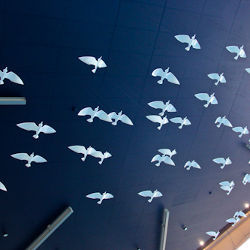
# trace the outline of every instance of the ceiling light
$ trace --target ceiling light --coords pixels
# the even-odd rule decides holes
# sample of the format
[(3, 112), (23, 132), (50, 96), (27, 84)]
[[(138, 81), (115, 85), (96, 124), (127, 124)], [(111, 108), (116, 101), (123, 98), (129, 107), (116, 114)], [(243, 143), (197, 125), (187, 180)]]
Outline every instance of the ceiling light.
[(247, 208), (249, 208), (249, 203), (244, 203), (244, 207)]
[(204, 241), (202, 240), (200, 240), (199, 243), (200, 246), (203, 246), (204, 245)]

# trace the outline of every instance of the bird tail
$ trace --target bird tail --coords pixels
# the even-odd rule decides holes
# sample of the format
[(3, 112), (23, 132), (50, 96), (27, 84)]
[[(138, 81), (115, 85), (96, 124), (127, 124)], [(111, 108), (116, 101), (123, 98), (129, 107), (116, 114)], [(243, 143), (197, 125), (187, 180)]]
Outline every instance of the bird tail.
[(89, 122), (93, 122), (93, 118), (91, 117), (88, 119), (86, 120)]
[(102, 200), (101, 200), (96, 203), (100, 205), (102, 202)]
[(217, 86), (219, 82), (220, 81), (216, 81), (215, 84)]
[(38, 134), (37, 134), (33, 135), (34, 140), (35, 139), (38, 139), (39, 138)]
[(156, 166), (160, 166), (160, 162), (159, 162), (154, 165)]
[(28, 163), (24, 165), (27, 167), (31, 167), (31, 165), (32, 164)]
[(110, 123), (115, 126), (116, 124), (117, 126), (117, 121), (113, 121), (115, 122)]
[(236, 61), (238, 59), (239, 55), (238, 53), (234, 58)]
[(206, 108), (207, 108), (209, 104), (210, 103), (208, 103), (203, 106)]
[(0, 85), (3, 85), (4, 83), (4, 81), (2, 80), (0, 80)]
[(156, 128), (159, 130), (161, 130), (162, 125), (161, 127), (161, 125)]
[(102, 164), (104, 159), (101, 159), (98, 163), (101, 165)]
[(86, 156), (85, 156), (80, 159), (83, 161), (87, 160), (86, 159)]
[(96, 73), (97, 67), (96, 67), (91, 71), (94, 73)]
[(152, 198), (151, 197), (148, 201), (150, 204), (152, 202)]
[(184, 49), (187, 51), (190, 51), (190, 46), (188, 46)]
[(239, 138), (241, 138), (243, 134), (241, 133), (239, 136)]
[(158, 114), (161, 116), (165, 115), (164, 114), (164, 111), (163, 111)]
[(163, 84), (163, 79), (161, 79), (156, 82), (159, 84)]
[(181, 125), (177, 127), (180, 129), (182, 129), (183, 125)]
[(220, 123), (216, 125), (219, 129), (220, 128), (221, 124)]

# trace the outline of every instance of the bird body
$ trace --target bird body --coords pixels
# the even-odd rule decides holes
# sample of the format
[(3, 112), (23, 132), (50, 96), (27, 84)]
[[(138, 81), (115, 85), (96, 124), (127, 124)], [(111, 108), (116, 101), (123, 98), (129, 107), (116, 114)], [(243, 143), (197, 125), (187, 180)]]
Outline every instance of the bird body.
[(56, 131), (51, 127), (47, 125), (43, 125), (43, 122), (42, 122), (37, 125), (36, 123), (32, 122), (23, 122), (25, 123), (21, 123), (17, 124), (17, 126), (27, 131), (35, 131), (35, 135), (34, 133), (33, 138), (38, 139), (40, 133), (49, 134), (56, 133)]
[(114, 112), (113, 112), (109, 114), (108, 115), (112, 121), (112, 125), (117, 125), (117, 122), (120, 121), (128, 125), (131, 125), (132, 127), (133, 123), (127, 115), (121, 113), (123, 112), (121, 110), (118, 114)]
[(234, 58), (236, 61), (239, 57), (244, 58), (246, 58), (246, 54), (244, 50), (244, 46), (242, 45), (241, 47), (235, 46), (227, 46), (226, 49), (231, 53), (236, 53), (236, 56)]
[(79, 57), (79, 61), (80, 60), (83, 62), (88, 65), (93, 65), (94, 67), (95, 68), (91, 71), (95, 74), (98, 68), (103, 68), (107, 67), (107, 66), (103, 60), (102, 61), (102, 57), (101, 57), (97, 59), (95, 57), (91, 56), (81, 56), (83, 57)]
[(172, 156), (177, 154), (176, 150), (175, 149), (171, 151), (170, 149), (160, 149), (157, 151), (163, 154), (163, 156), (170, 156), (168, 157), (172, 158)]
[(150, 116), (146, 116), (146, 118), (153, 122), (161, 124), (157, 127), (158, 130), (162, 130), (161, 129), (163, 125), (168, 123), (169, 122), (166, 116), (162, 117), (157, 115), (148, 115)]
[(232, 127), (232, 125), (230, 121), (225, 117), (227, 116), (219, 117), (221, 116), (217, 117), (216, 122), (215, 120), (215, 124), (218, 124), (216, 125), (219, 129), (222, 124), (223, 124), (223, 125), (228, 127)]
[(243, 179), (242, 183), (245, 185), (248, 183), (250, 183), (250, 174), (245, 174), (244, 178)]
[(175, 38), (182, 43), (187, 43), (188, 45), (185, 49), (186, 51), (190, 51), (190, 48), (193, 47), (195, 49), (201, 49), (200, 45), (196, 38), (196, 37), (195, 33), (190, 39), (190, 36), (188, 35), (176, 35)]
[(226, 83), (226, 80), (224, 76), (224, 73), (221, 73), (220, 75), (217, 73), (212, 73), (208, 74), (208, 77), (213, 80), (216, 80), (216, 82), (214, 83), (216, 86), (220, 83)]
[(156, 109), (160, 109), (163, 111), (158, 114), (161, 116), (162, 116), (166, 113), (164, 112), (176, 112), (176, 110), (174, 106), (169, 102), (171, 101), (167, 101), (165, 104), (163, 101), (155, 101), (148, 103), (149, 106)]
[(193, 160), (191, 161), (187, 161), (184, 166), (184, 170), (185, 169), (189, 171), (191, 168), (191, 167), (199, 169), (201, 169), (200, 165), (195, 161)]
[(187, 119), (187, 117), (182, 118), (180, 117), (174, 117), (176, 118), (171, 118), (170, 121), (174, 123), (178, 123), (181, 125), (177, 127), (180, 129), (182, 129), (184, 125), (189, 126), (187, 125), (191, 125), (191, 123), (189, 119)]
[(228, 156), (226, 159), (222, 158), (217, 158), (213, 159), (214, 162), (218, 164), (222, 164), (220, 168), (222, 169), (227, 165), (233, 164), (232, 163), (232, 162)]
[(224, 181), (219, 183), (221, 189), (225, 191), (227, 191), (227, 195), (229, 195), (234, 187), (235, 185), (234, 181), (228, 182), (230, 181)]
[(216, 93), (212, 93), (210, 96), (206, 93), (197, 93), (199, 94), (195, 94), (195, 97), (200, 100), (208, 102), (203, 106), (206, 108), (210, 105), (208, 104), (218, 104), (218, 102), (215, 96), (213, 95)]
[(30, 155), (29, 155), (26, 153), (15, 153), (17, 154), (12, 154), (11, 156), (16, 159), (20, 160), (24, 160), (27, 161), (27, 164), (24, 165), (27, 167), (31, 167), (31, 164), (32, 162), (41, 163), (47, 162), (48, 161), (44, 158), (38, 155), (36, 155), (33, 153)]
[(159, 68), (155, 69), (152, 73), (152, 76), (156, 77), (160, 77), (160, 80), (157, 81), (157, 83), (162, 84), (165, 79), (169, 82), (173, 83), (177, 85), (181, 85), (180, 84), (178, 80), (174, 75), (174, 74), (169, 71), (169, 66), (165, 71), (161, 68)]
[(159, 162), (154, 165), (157, 166), (161, 166), (159, 165), (163, 162), (166, 164), (173, 166), (175, 166), (175, 164), (172, 159), (168, 156), (166, 155), (162, 155), (162, 156), (158, 154), (156, 155), (152, 158), (151, 162), (155, 162), (155, 161)]
[(150, 204), (154, 198), (162, 197), (163, 196), (162, 193), (157, 190), (153, 191), (153, 192), (149, 190), (147, 190), (145, 191), (139, 192), (138, 194), (143, 197), (150, 197), (150, 199), (148, 201)]
[(1, 181), (0, 183), (0, 190), (7, 192), (7, 188), (5, 186)]
[(219, 231), (216, 232), (212, 231), (208, 231), (210, 232), (206, 232), (206, 234), (214, 238), (212, 239), (215, 240), (216, 240), (218, 236), (220, 233)]
[(240, 138), (244, 135), (249, 134), (249, 132), (247, 126), (243, 127), (245, 128), (241, 127), (234, 127), (232, 130), (237, 133), (239, 133), (238, 137)]
[(0, 70), (0, 85), (3, 85), (4, 83), (4, 79), (7, 79), (15, 83), (22, 85), (24, 85), (24, 84), (20, 77), (13, 72), (11, 71), (8, 72), (8, 68), (7, 67), (3, 69), (3, 71)]
[(114, 198), (114, 196), (112, 194), (105, 192), (102, 194), (98, 192), (94, 193), (93, 193), (86, 195), (87, 198), (94, 199), (98, 199), (100, 200), (96, 203), (100, 205), (101, 203), (102, 205), (103, 200)]

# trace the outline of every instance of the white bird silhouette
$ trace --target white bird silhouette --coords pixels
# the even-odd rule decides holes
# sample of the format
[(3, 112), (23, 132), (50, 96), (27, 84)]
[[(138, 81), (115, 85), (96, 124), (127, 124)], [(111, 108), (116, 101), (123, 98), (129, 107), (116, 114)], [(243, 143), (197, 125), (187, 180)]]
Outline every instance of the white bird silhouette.
[(79, 57), (79, 61), (80, 60), (86, 64), (89, 65), (93, 65), (94, 67), (94, 69), (92, 71), (94, 74), (97, 70), (97, 68), (103, 68), (107, 67), (107, 66), (103, 60), (102, 61), (102, 57), (101, 57), (97, 59), (95, 57), (91, 56), (81, 56), (83, 57)]
[(236, 211), (233, 217), (226, 220), (226, 222), (231, 223), (232, 223), (232, 227), (233, 226), (240, 221), (240, 217), (247, 217), (245, 213), (241, 211)]
[(191, 167), (199, 169), (201, 169), (200, 165), (195, 161), (193, 160), (191, 161), (187, 161), (184, 166), (184, 169), (189, 170), (191, 169)]
[(0, 184), (0, 190), (5, 191), (7, 192), (7, 188), (5, 186), (1, 181)]
[(210, 104), (214, 104), (212, 105), (218, 104), (218, 102), (215, 96), (213, 95), (216, 93), (212, 93), (210, 96), (206, 93), (197, 93), (199, 94), (195, 94), (195, 97), (200, 100), (204, 101), (208, 101), (207, 102), (204, 106), (206, 109), (209, 105)]
[(161, 166), (159, 165), (163, 162), (166, 164), (173, 166), (175, 166), (175, 164), (171, 158), (169, 156), (165, 155), (162, 156), (158, 154), (156, 155), (152, 158), (151, 162), (155, 162), (155, 161), (159, 162), (154, 165), (157, 166)]
[(109, 152), (102, 153), (101, 151), (95, 151), (91, 153), (92, 156), (96, 158), (100, 158), (100, 161), (97, 163), (102, 164), (104, 160), (105, 159), (106, 159), (112, 156)]
[(23, 160), (27, 161), (27, 164), (24, 165), (27, 167), (31, 167), (31, 163), (33, 162), (40, 163), (44, 163), (48, 161), (44, 158), (38, 155), (36, 155), (33, 153), (30, 155), (29, 155), (26, 153), (15, 153), (17, 154), (12, 154), (11, 157), (12, 157), (19, 160)]
[(99, 110), (99, 106), (94, 109), (94, 110), (90, 107), (83, 108), (78, 114), (78, 116), (84, 116), (89, 115), (90, 117), (90, 118), (86, 120), (89, 122), (93, 122), (93, 119), (96, 117), (104, 121), (108, 122), (112, 122), (111, 118), (109, 117), (107, 113), (102, 110)]
[(249, 134), (249, 132), (247, 126), (243, 127), (245, 128), (241, 127), (234, 127), (232, 130), (237, 133), (241, 133), (237, 136), (241, 138), (243, 135)]
[(219, 117), (221, 116), (217, 117), (216, 122), (215, 120), (215, 124), (218, 124), (216, 125), (219, 129), (222, 124), (223, 124), (223, 125), (228, 127), (232, 127), (232, 125), (230, 121), (225, 117), (227, 116)]
[(234, 181), (228, 182), (230, 181), (224, 181), (219, 183), (221, 189), (225, 191), (227, 191), (227, 195), (229, 195), (234, 187), (235, 185)]
[(133, 125), (133, 123), (127, 115), (121, 113), (123, 112), (121, 110), (118, 114), (114, 112), (113, 112), (107, 115), (109, 116), (111, 120), (115, 120), (112, 123), (112, 125), (117, 125), (117, 122), (120, 121), (124, 123), (129, 125)]
[(213, 231), (210, 231), (206, 232), (206, 234), (214, 238), (212, 239), (215, 240), (216, 240), (218, 236), (220, 233), (219, 231), (215, 232)]
[(43, 122), (42, 122), (37, 125), (36, 123), (32, 122), (23, 122), (25, 123), (21, 123), (17, 124), (17, 126), (25, 130), (30, 131), (35, 131), (35, 135), (33, 135), (33, 138), (38, 139), (40, 133), (49, 134), (56, 133), (56, 130), (55, 130), (51, 127), (47, 125), (43, 125)]
[(162, 193), (157, 190), (156, 190), (153, 192), (149, 190), (144, 191), (140, 192), (137, 194), (143, 197), (150, 197), (150, 199), (148, 201), (150, 204), (154, 198), (162, 197), (163, 196)]
[(243, 179), (242, 183), (245, 185), (248, 183), (250, 183), (250, 174), (245, 174), (244, 178)]
[(20, 77), (13, 72), (11, 71), (8, 72), (8, 68), (7, 67), (3, 69), (3, 71), (0, 70), (0, 85), (3, 85), (4, 83), (4, 79), (7, 79), (15, 83), (22, 85), (24, 85), (24, 84)]
[(171, 118), (170, 121), (174, 123), (178, 123), (181, 125), (177, 127), (180, 129), (182, 129), (184, 125), (186, 126), (191, 125), (191, 123), (189, 119), (187, 119), (187, 117), (182, 118), (180, 117), (174, 117), (176, 118)]
[(242, 45), (241, 47), (235, 46), (227, 46), (226, 49), (231, 53), (236, 53), (236, 56), (234, 58), (236, 61), (239, 57), (244, 58), (246, 58), (246, 54), (244, 50), (244, 46)]
[(89, 155), (93, 155), (91, 154), (96, 151), (93, 147), (89, 146), (90, 147), (86, 148), (83, 146), (77, 145), (73, 145), (75, 146), (69, 146), (68, 148), (73, 151), (77, 153), (83, 154), (83, 157), (80, 159), (83, 161), (85, 161), (87, 156)]
[(196, 38), (196, 37), (195, 33), (190, 39), (190, 36), (188, 35), (176, 35), (175, 38), (182, 43), (186, 43), (189, 45), (184, 49), (187, 51), (189, 51), (192, 46), (195, 49), (201, 49), (200, 45)]
[(174, 74), (169, 71), (169, 66), (165, 71), (161, 68), (159, 68), (155, 69), (152, 73), (152, 76), (156, 77), (160, 77), (161, 79), (157, 81), (157, 83), (162, 84), (163, 84), (164, 79), (165, 79), (169, 82), (179, 85), (180, 85), (179, 81), (178, 80), (174, 75)]
[(177, 151), (175, 149), (171, 151), (170, 149), (160, 149), (157, 151), (163, 154), (163, 156), (170, 156), (168, 157), (173, 158), (171, 157), (177, 154)]
[(114, 196), (112, 194), (105, 192), (102, 194), (98, 192), (94, 193), (93, 193), (86, 195), (87, 198), (94, 199), (98, 199), (100, 200), (96, 203), (100, 205), (101, 204), (103, 200), (114, 198)]
[(146, 116), (146, 118), (153, 122), (161, 124), (157, 127), (158, 130), (162, 130), (161, 129), (163, 125), (168, 123), (169, 122), (166, 116), (162, 117), (157, 115), (148, 115), (150, 116)]
[(250, 68), (245, 68), (246, 72), (250, 74)]
[(163, 116), (167, 110), (167, 112), (176, 112), (176, 110), (174, 106), (170, 103), (170, 100), (165, 103), (162, 101), (155, 101), (148, 103), (149, 106), (156, 109), (160, 109), (163, 111), (158, 114), (161, 116)]
[(214, 83), (216, 86), (220, 83), (226, 83), (226, 80), (224, 76), (224, 73), (221, 73), (220, 75), (217, 73), (212, 73), (208, 74), (208, 77), (213, 80), (216, 80), (216, 82)]
[(232, 162), (228, 156), (225, 160), (225, 158), (217, 158), (213, 159), (213, 163), (214, 162), (218, 164), (222, 164), (220, 168), (222, 169), (227, 165), (233, 164), (232, 163)]

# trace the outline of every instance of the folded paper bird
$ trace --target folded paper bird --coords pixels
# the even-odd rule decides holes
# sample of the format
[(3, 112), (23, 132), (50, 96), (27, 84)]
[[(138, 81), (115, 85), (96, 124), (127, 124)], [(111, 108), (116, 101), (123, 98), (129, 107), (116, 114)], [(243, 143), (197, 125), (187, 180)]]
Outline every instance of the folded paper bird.
[(7, 188), (5, 186), (1, 181), (0, 183), (0, 190), (7, 192)]
[(240, 217), (247, 217), (245, 213), (241, 211), (236, 211), (233, 217), (226, 220), (226, 222), (233, 224), (231, 225), (233, 226), (240, 221)]
[(160, 149), (157, 151), (163, 154), (163, 156), (170, 156), (168, 157), (173, 158), (171, 157), (177, 154), (177, 151), (175, 149), (171, 151), (170, 149)]
[(233, 164), (232, 163), (232, 162), (228, 156), (225, 160), (225, 158), (217, 158), (213, 159), (213, 163), (214, 162), (218, 164), (222, 164), (220, 168), (222, 169), (227, 165)]
[(175, 164), (171, 158), (169, 156), (165, 155), (162, 156), (158, 154), (156, 155), (152, 158), (151, 162), (155, 162), (155, 161), (159, 162), (154, 165), (156, 166), (160, 166), (160, 165), (162, 162), (168, 165), (175, 166)]
[(216, 93), (212, 93), (210, 96), (206, 93), (197, 93), (199, 94), (195, 94), (195, 97), (200, 100), (208, 102), (203, 106), (206, 108), (210, 105), (208, 104), (214, 104), (212, 105), (218, 104), (218, 102), (215, 96), (213, 95)]
[(250, 74), (250, 68), (245, 68), (246, 72)]
[(162, 193), (157, 190), (153, 191), (153, 192), (149, 190), (144, 191), (140, 192), (137, 194), (143, 197), (150, 197), (150, 199), (148, 201), (150, 204), (154, 198), (162, 197), (163, 196)]
[(17, 126), (25, 130), (30, 131), (35, 131), (35, 135), (34, 133), (33, 138), (38, 139), (40, 133), (49, 134), (56, 133), (56, 130), (55, 130), (51, 127), (47, 125), (43, 125), (43, 122), (42, 122), (37, 125), (36, 123), (32, 122), (23, 122), (25, 123), (21, 123), (17, 124)]
[(245, 185), (248, 183), (250, 183), (250, 174), (245, 174), (244, 178), (243, 179), (242, 183)]
[(191, 169), (191, 167), (199, 169), (201, 169), (200, 165), (195, 161), (193, 160), (191, 161), (187, 161), (184, 166), (184, 169), (189, 170)]
[(87, 198), (94, 199), (98, 199), (100, 200), (96, 203), (100, 205), (101, 203), (102, 205), (103, 200), (114, 198), (114, 196), (112, 194), (105, 192), (102, 194), (98, 192), (94, 193), (93, 193), (86, 195)]
[(224, 73), (221, 73), (220, 75), (217, 73), (212, 73), (208, 74), (208, 77), (213, 80), (216, 80), (216, 82), (214, 83), (216, 86), (220, 83), (226, 83), (226, 80), (224, 76)]
[(129, 117), (126, 115), (121, 113), (123, 112), (121, 110), (118, 114), (114, 112), (113, 112), (109, 114), (108, 115), (112, 121), (112, 125), (117, 125), (117, 122), (120, 121), (128, 125), (133, 125), (133, 123)]
[(163, 125), (168, 123), (169, 122), (166, 116), (162, 117), (157, 115), (148, 115), (150, 116), (146, 116), (146, 118), (155, 123), (159, 123), (160, 124), (157, 128), (158, 130), (162, 130), (161, 129)]
[(215, 240), (216, 240), (218, 236), (220, 233), (219, 231), (216, 232), (212, 231), (208, 231), (210, 232), (206, 232), (206, 234), (214, 238), (212, 239)]
[(0, 70), (0, 85), (3, 85), (4, 83), (4, 79), (7, 79), (15, 83), (22, 85), (24, 85), (23, 81), (21, 79), (18, 75), (11, 71), (8, 72), (8, 68), (7, 67), (3, 69), (3, 71)]
[(244, 135), (249, 134), (249, 132), (247, 126), (243, 127), (245, 128), (241, 127), (234, 127), (232, 130), (237, 133), (239, 133), (238, 137), (240, 138)]
[(236, 61), (239, 57), (244, 58), (246, 58), (246, 54), (244, 50), (244, 46), (242, 45), (241, 47), (235, 46), (227, 46), (226, 49), (231, 53), (236, 53), (236, 56), (234, 58)]
[(186, 51), (190, 51), (190, 48), (193, 47), (195, 49), (201, 49), (201, 47), (199, 43), (196, 38), (196, 37), (195, 33), (190, 39), (190, 36), (188, 35), (176, 35), (175, 38), (182, 43), (187, 43), (188, 45), (185, 49)]
[(102, 57), (101, 57), (97, 59), (95, 57), (91, 56), (81, 56), (83, 57), (79, 57), (79, 61), (80, 60), (83, 62), (88, 65), (93, 65), (94, 67), (95, 68), (91, 71), (95, 74), (98, 68), (103, 68), (107, 67), (107, 66), (103, 60), (102, 61)]
[(169, 102), (171, 101), (167, 101), (165, 104), (163, 101), (155, 101), (148, 103), (149, 106), (155, 109), (160, 109), (163, 111), (158, 114), (161, 116), (162, 116), (166, 113), (164, 112), (176, 112), (176, 110), (174, 106)]
[(27, 161), (27, 164), (24, 165), (27, 167), (31, 167), (31, 163), (33, 162), (40, 163), (44, 163), (48, 161), (44, 158), (38, 155), (36, 155), (33, 153), (30, 155), (29, 155), (26, 153), (15, 153), (17, 154), (12, 154), (11, 157), (12, 157), (19, 160), (23, 160)]
[(221, 189), (225, 191), (227, 191), (227, 195), (229, 195), (234, 187), (235, 185), (234, 181), (228, 182), (230, 181), (224, 181), (219, 183)]
[(191, 123), (189, 119), (187, 119), (187, 117), (182, 118), (180, 117), (174, 117), (176, 118), (171, 118), (170, 121), (174, 123), (178, 123), (181, 125), (177, 127), (180, 129), (182, 129), (184, 125), (186, 126), (191, 125)]
[(216, 125), (219, 129), (222, 124), (223, 124), (223, 125), (228, 127), (232, 127), (232, 125), (230, 121), (225, 117), (227, 116), (219, 117), (221, 116), (217, 117), (216, 122), (215, 120), (215, 124), (218, 124)]
[(155, 69), (152, 73), (152, 76), (156, 77), (160, 77), (160, 80), (157, 81), (158, 84), (163, 84), (163, 82), (165, 79), (169, 82), (177, 85), (181, 85), (180, 84), (178, 80), (175, 76), (174, 74), (169, 71), (169, 66), (165, 71), (161, 68), (159, 68)]
[(93, 119), (96, 117), (104, 121), (108, 122), (112, 122), (111, 118), (109, 117), (107, 113), (102, 110), (99, 110), (99, 106), (94, 109), (94, 110), (90, 107), (83, 108), (78, 114), (78, 116), (85, 116), (89, 115), (90, 117), (90, 118), (86, 120), (89, 122), (93, 122)]

